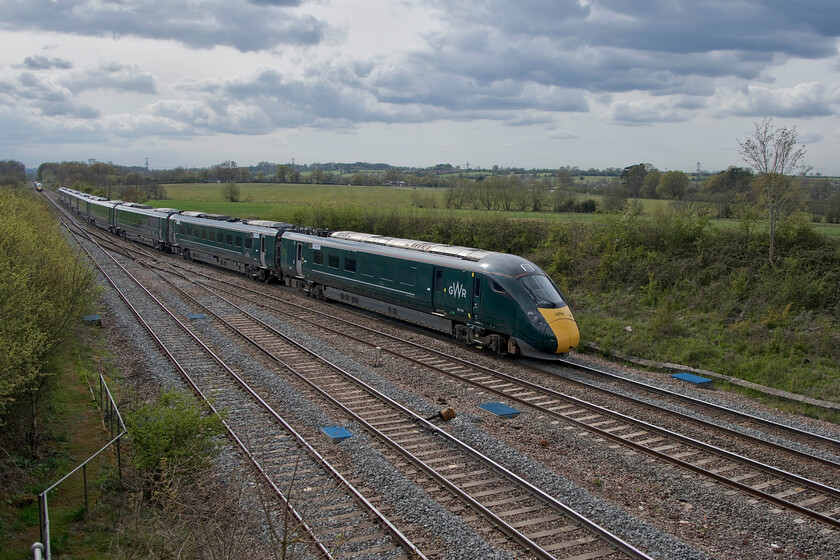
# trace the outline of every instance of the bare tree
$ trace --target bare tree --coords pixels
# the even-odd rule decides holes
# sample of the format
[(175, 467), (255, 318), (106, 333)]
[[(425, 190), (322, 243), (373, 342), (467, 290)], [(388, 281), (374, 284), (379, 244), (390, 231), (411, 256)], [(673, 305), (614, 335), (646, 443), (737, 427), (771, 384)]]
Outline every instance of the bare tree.
[(796, 146), (797, 133), (795, 126), (790, 129), (786, 127), (776, 128), (771, 117), (765, 117), (762, 121), (755, 123), (754, 133), (743, 141), (738, 141), (740, 154), (745, 162), (755, 169), (758, 175), (756, 182), (759, 193), (759, 203), (767, 209), (770, 233), (770, 243), (769, 258), (772, 263), (774, 256), (776, 224), (781, 214), (797, 197), (797, 184), (790, 175), (802, 171), (806, 171), (804, 160), (806, 151), (804, 146)]

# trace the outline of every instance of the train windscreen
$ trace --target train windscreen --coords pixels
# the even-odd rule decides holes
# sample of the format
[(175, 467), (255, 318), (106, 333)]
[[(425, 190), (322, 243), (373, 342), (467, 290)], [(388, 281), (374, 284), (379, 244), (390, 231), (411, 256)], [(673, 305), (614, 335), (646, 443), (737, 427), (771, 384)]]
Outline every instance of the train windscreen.
[(553, 282), (548, 277), (541, 275), (530, 275), (520, 278), (520, 281), (539, 308), (561, 308), (566, 306), (561, 294)]

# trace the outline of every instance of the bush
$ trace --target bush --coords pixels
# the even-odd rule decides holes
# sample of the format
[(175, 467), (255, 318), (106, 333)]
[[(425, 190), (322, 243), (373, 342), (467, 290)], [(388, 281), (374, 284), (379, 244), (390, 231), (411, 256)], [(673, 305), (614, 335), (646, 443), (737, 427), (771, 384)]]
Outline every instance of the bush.
[(131, 456), (134, 466), (151, 485), (160, 480), (168, 480), (170, 473), (177, 473), (179, 480), (189, 480), (205, 471), (218, 453), (219, 440), (215, 437), (222, 433), (223, 427), (218, 416), (206, 413), (194, 398), (183, 392), (169, 391), (161, 394), (156, 402), (145, 405), (129, 414), (126, 419), (126, 424), (133, 447)]
[[(0, 189), (0, 265), (0, 343), (0, 425), (4, 424), (6, 415), (15, 402), (27, 393), (32, 399), (48, 374), (43, 367), (53, 352), (66, 342), (85, 310), (89, 309), (96, 292), (93, 274), (83, 259), (69, 248), (66, 238), (60, 234), (55, 220), (46, 208), (43, 199), (30, 193)], [(31, 444), (37, 444), (37, 434), (30, 434)]]

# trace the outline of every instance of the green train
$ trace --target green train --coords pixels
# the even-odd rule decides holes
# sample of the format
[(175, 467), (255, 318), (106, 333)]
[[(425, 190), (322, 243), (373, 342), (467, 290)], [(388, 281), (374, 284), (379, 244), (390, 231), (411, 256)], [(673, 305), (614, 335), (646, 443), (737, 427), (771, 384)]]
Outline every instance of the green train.
[(518, 256), (469, 248), (347, 231), (332, 232), (298, 227), (287, 223), (237, 219), (231, 217), (150, 207), (98, 198), (60, 187), (59, 199), (97, 226), (136, 241), (195, 260), (237, 271), (262, 280), (276, 279), (319, 299), (339, 301), (452, 335), (461, 342), (488, 348), (499, 354), (520, 355), (546, 359), (572, 350), (579, 344), (579, 330), (567, 303), (550, 277), (535, 264)]

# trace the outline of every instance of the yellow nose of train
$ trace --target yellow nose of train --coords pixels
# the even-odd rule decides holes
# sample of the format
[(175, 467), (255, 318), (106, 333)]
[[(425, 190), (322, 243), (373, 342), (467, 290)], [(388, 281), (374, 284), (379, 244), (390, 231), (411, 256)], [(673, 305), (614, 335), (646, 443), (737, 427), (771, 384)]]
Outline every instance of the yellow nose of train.
[(576, 348), (579, 343), (580, 336), (578, 327), (568, 306), (557, 309), (549, 309), (539, 308), (540, 312), (548, 324), (546, 332), (547, 337), (552, 335), (557, 341), (557, 345), (556, 349), (550, 350), (554, 353), (565, 353)]

